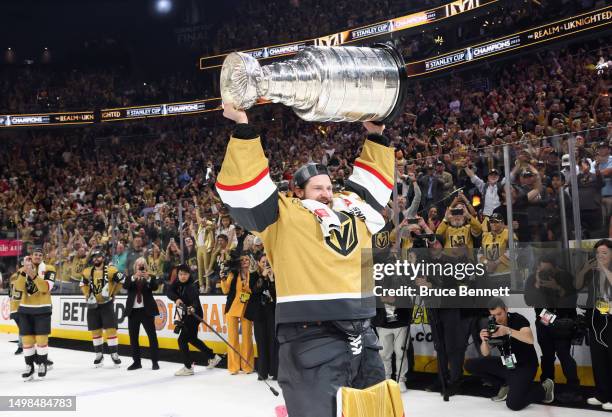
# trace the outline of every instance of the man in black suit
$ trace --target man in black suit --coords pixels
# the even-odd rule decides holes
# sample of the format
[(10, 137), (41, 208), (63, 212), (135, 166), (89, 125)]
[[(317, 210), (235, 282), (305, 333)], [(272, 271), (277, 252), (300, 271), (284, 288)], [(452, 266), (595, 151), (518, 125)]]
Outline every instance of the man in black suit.
[(134, 266), (133, 275), (127, 277), (124, 284), (124, 288), (128, 290), (128, 297), (126, 303), (126, 315), (128, 318), (128, 324), (133, 363), (126, 369), (133, 370), (141, 368), (141, 353), (139, 343), (139, 337), (140, 325), (142, 324), (147, 334), (149, 340), (153, 370), (159, 370), (158, 357), (158, 343), (154, 321), (159, 312), (154, 298), (152, 292), (158, 289), (158, 282), (155, 276), (149, 276), (146, 260), (141, 257), (135, 261)]
[(438, 176), (434, 175), (434, 167), (432, 164), (428, 164), (420, 177), (419, 176), (418, 183), (422, 195), (421, 199), (423, 208), (426, 212), (432, 206), (438, 207), (438, 213), (444, 212), (443, 207), (440, 206), (440, 202), (444, 196), (444, 184)]

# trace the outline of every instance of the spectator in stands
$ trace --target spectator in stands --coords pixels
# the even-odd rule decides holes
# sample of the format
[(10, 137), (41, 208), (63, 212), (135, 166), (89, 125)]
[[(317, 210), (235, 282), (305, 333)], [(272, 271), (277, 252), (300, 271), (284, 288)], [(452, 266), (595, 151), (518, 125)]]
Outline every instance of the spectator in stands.
[(163, 293), (163, 277), (164, 259), (164, 255), (157, 244), (153, 243), (151, 249), (147, 250), (148, 255), (146, 259), (148, 267), (150, 274), (156, 277), (158, 282), (158, 289), (153, 292), (159, 293)]
[(200, 293), (206, 293), (207, 286), (205, 276), (213, 249), (215, 240), (214, 237), (214, 223), (204, 217), (198, 205), (197, 197), (194, 196), (195, 212), (197, 223), (197, 231), (195, 234), (195, 239), (197, 255), (198, 280), (200, 288)]
[(119, 271), (123, 273), (127, 271), (127, 253), (125, 250), (125, 243), (121, 241), (117, 242), (116, 250), (111, 262)]
[(190, 236), (186, 236), (184, 239), (184, 246), (183, 257), (184, 261), (192, 270), (192, 274), (196, 277), (198, 273), (197, 256), (197, 252), (195, 247), (193, 238)]
[(441, 221), (439, 217), (438, 211), (437, 207), (432, 207), (428, 210), (427, 215), (427, 225), (429, 229), (435, 231), (439, 225)]
[[(596, 175), (598, 172), (603, 181), (603, 186), (601, 190), (601, 204), (602, 208), (603, 228), (607, 234), (610, 218), (612, 215), (612, 158), (608, 141), (601, 141), (597, 147), (597, 153), (595, 165)], [(608, 131), (612, 131), (612, 123), (608, 123)]]
[(216, 236), (223, 235), (227, 236), (228, 243), (230, 248), (236, 247), (237, 243), (237, 238), (235, 232), (235, 227), (232, 223), (232, 218), (227, 214), (225, 214), (220, 217), (220, 223), (217, 227), (216, 232)]
[(441, 235), (445, 243), (445, 248), (454, 248), (465, 247), (469, 249), (474, 249), (474, 238), (479, 237), (482, 232), (482, 227), (476, 216), (475, 210), (461, 191), (458, 196), (454, 199), (437, 229), (436, 234)]
[(134, 263), (137, 259), (143, 256), (144, 252), (142, 237), (139, 235), (137, 235), (133, 238), (131, 246), (127, 253), (126, 266), (129, 271), (133, 271)]
[(425, 170), (418, 180), (418, 184), (421, 189), (423, 205), (426, 211), (432, 206), (440, 207), (440, 203), (444, 196), (444, 184), (441, 178), (435, 175), (434, 174), (434, 167), (432, 164), (428, 164), (425, 168)]
[(176, 280), (178, 271), (177, 268), (181, 263), (181, 258), (180, 249), (178, 245), (174, 240), (174, 238), (171, 238), (165, 251), (164, 270), (164, 281), (169, 284), (171, 284)]
[(580, 218), (583, 230), (583, 236), (590, 238), (601, 236), (602, 215), (601, 200), (601, 192), (603, 183), (601, 178), (601, 174), (597, 174), (591, 173), (591, 165), (588, 160), (582, 159), (579, 164), (580, 168), (580, 172), (577, 176), (578, 190), (578, 196), (580, 203)]
[(216, 239), (216, 244), (211, 255), (210, 262), (207, 268), (206, 279), (206, 294), (216, 294), (220, 293), (220, 288), (221, 272), (230, 258), (230, 249), (227, 236), (223, 234), (219, 234)]
[(437, 159), (435, 166), (435, 171), (434, 176), (437, 177), (442, 184), (442, 198), (447, 199), (450, 195), (454, 188), (454, 180), (452, 175), (446, 170), (446, 166), (443, 161)]
[[(510, 259), (509, 256), (509, 229), (506, 227), (504, 217), (498, 213), (494, 213), (488, 218), (489, 227), (489, 231), (483, 232), (481, 248), (478, 257), (479, 262), (485, 265), (489, 278), (494, 278), (501, 284), (509, 284)], [(514, 235), (515, 242), (519, 239)]]
[(476, 175), (474, 171), (467, 167), (464, 170), (482, 197), (481, 204), (485, 219), (489, 218), (493, 213), (495, 209), (501, 205), (500, 196), (503, 183), (499, 183), (499, 171), (494, 168), (490, 169), (487, 175), (487, 181), (486, 183)]

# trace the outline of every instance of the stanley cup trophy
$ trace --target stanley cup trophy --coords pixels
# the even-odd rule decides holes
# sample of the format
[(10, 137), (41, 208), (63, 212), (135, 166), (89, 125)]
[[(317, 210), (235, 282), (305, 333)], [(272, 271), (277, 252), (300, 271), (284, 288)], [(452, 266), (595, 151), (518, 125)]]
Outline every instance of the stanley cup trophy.
[(262, 67), (254, 57), (244, 53), (231, 53), (225, 59), (221, 72), (221, 93), (223, 101), (242, 109), (251, 108), (260, 98), (292, 107), (300, 118), (309, 121), (355, 122), (368, 121), (389, 122), (402, 112), (407, 89), (407, 76), (403, 59), (398, 51), (388, 44), (378, 44), (373, 47), (307, 47), (291, 59)]

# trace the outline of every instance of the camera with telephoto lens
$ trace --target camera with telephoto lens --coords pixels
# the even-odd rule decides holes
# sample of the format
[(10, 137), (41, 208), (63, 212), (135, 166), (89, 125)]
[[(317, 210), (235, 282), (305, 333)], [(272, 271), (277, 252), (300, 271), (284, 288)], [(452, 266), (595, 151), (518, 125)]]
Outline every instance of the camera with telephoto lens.
[(413, 248), (417, 249), (421, 248), (425, 248), (429, 247), (429, 243), (434, 242), (435, 238), (435, 234), (419, 234), (412, 232), (410, 232), (413, 244)]
[(230, 251), (230, 258), (227, 260), (219, 263), (220, 268), (219, 273), (220, 277), (226, 278), (230, 271), (236, 271), (240, 269), (240, 254), (235, 250)]
[(572, 345), (579, 346), (583, 344), (585, 340), (588, 330), (589, 324), (584, 314), (578, 314), (575, 321), (575, 328), (573, 336), (571, 343)]
[(489, 316), (487, 324), (487, 331), (489, 334), (489, 336), (493, 336), (491, 335), (496, 332), (497, 328), (497, 324), (494, 316)]
[(174, 318), (173, 322), (174, 326), (174, 330), (173, 330), (175, 334), (179, 334), (184, 327), (184, 322), (185, 318), (187, 315), (187, 311), (188, 307), (183, 303), (179, 305), (177, 304), (176, 306)]
[(497, 323), (494, 316), (489, 316), (487, 323), (487, 328), (486, 328), (489, 335), (489, 338), (487, 342), (491, 347), (499, 346), (503, 345), (503, 339), (501, 338), (493, 338), (492, 336), (497, 330)]

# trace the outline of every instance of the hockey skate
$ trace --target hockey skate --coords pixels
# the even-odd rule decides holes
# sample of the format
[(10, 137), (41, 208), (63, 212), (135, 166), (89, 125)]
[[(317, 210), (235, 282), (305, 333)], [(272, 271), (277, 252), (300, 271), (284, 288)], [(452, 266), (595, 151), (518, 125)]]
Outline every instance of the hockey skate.
[(41, 378), (45, 378), (47, 373), (48, 368), (47, 365), (47, 361), (40, 363), (38, 367), (38, 377)]
[(117, 353), (112, 353), (111, 356), (112, 362), (113, 360), (114, 367), (118, 368), (121, 363), (121, 359), (119, 357)]
[(99, 368), (103, 366), (104, 357), (103, 354), (99, 353), (101, 354), (97, 354), (95, 359), (94, 362), (94, 366), (95, 368)]
[(33, 380), (34, 378), (35, 369), (34, 364), (29, 364), (27, 369), (23, 374), (22, 372), (22, 377), (26, 382), (29, 381)]

